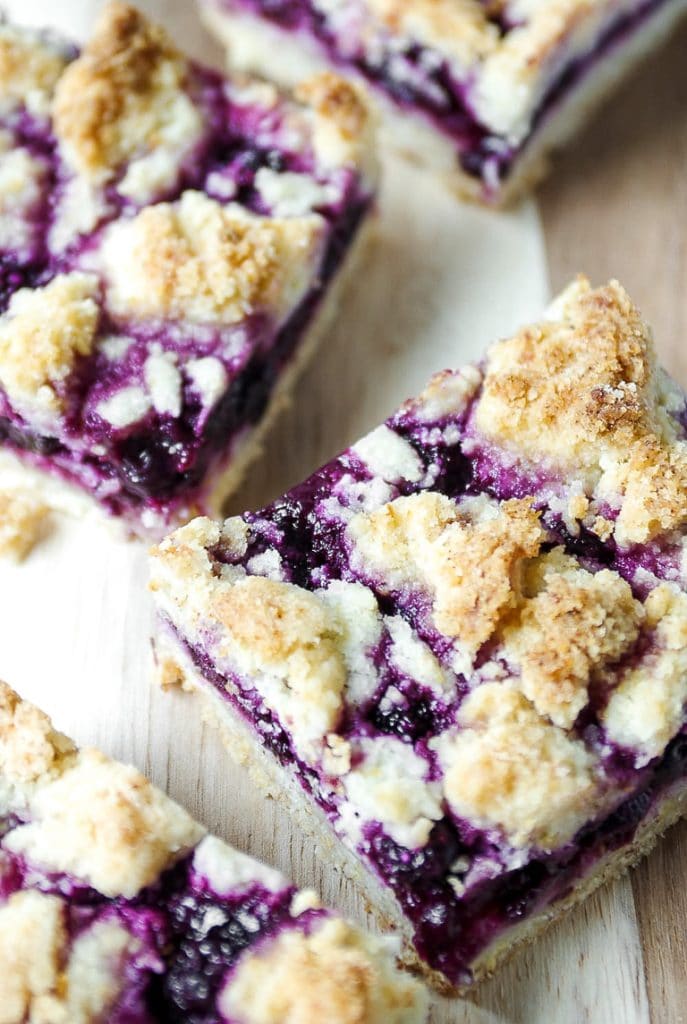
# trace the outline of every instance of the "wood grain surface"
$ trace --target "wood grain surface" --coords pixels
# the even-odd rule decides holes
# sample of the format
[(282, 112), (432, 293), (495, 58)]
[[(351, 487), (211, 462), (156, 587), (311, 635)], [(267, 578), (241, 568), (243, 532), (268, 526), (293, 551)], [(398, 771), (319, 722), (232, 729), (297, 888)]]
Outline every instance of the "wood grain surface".
[[(597, 283), (614, 276), (624, 283), (653, 327), (660, 358), (683, 386), (687, 386), (687, 65), (687, 28), (685, 24), (665, 50), (651, 58), (599, 115), (577, 143), (557, 161), (556, 172), (539, 194), (552, 285), (555, 290), (580, 270)], [(678, 825), (631, 877), (632, 889), (624, 891), (627, 911), (638, 927), (643, 977), (637, 977), (638, 991), (644, 986), (652, 1024), (680, 1024), (687, 1021), (687, 824)], [(617, 1015), (608, 1021), (625, 1020)]]
[[(232, 763), (188, 696), (160, 693), (151, 686), (151, 617), (143, 547), (112, 542), (95, 524), (65, 523), (21, 566), (0, 565), (0, 675), (45, 707), (64, 730), (142, 768), (214, 831), (287, 872), (302, 884), (317, 886), (329, 902), (363, 918), (365, 913), (353, 889), (290, 824), (287, 810), (277, 801), (265, 801)], [(336, 327), (269, 439), (267, 450), (232, 503), (233, 511), (265, 503), (374, 424), (434, 370), (476, 357), (488, 341), (538, 313), (545, 299), (547, 266), (534, 204), (504, 216), (463, 208), (428, 178), (396, 164), (389, 169), (377, 248), (347, 301)], [(687, 385), (685, 222), (687, 217), (687, 32), (683, 32), (619, 96), (559, 164), (540, 198), (550, 276), (556, 288), (580, 269), (597, 282), (613, 274), (626, 283), (654, 324), (661, 356)], [(507, 966), (468, 1002), (434, 1001), (432, 1024), (679, 1024), (687, 1019), (685, 924), (687, 914), (687, 828), (678, 828), (634, 875), (600, 892)], [(14, 17), (83, 33), (100, 0), (4, 0)], [(186, 47), (208, 60), (218, 55), (197, 25), (191, 0), (147, 0), (140, 5), (164, 18)]]

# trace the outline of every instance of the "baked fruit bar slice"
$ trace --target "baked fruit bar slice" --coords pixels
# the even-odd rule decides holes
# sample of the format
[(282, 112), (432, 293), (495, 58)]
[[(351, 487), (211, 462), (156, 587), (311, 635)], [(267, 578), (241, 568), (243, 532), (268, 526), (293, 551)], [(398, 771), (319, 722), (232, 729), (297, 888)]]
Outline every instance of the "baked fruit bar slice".
[(490, 347), (482, 364), (437, 374), (423, 393), (303, 483), (260, 511), (217, 523), (201, 517), (171, 535), (152, 554), (152, 585), (160, 618), (159, 657), (164, 680), (198, 689), (224, 731), (231, 751), (251, 763), (270, 791), (292, 802), (294, 815), (364, 889), (381, 922), (404, 935), (406, 957), (443, 989), (457, 990), (489, 973), (514, 948), (643, 854), (687, 806), (687, 411), (684, 394), (657, 365), (650, 332), (618, 283), (594, 290), (581, 278), (558, 298), (541, 321)]
[(426, 1019), (426, 994), (422, 986), (394, 966), (395, 939), (370, 936), (321, 907), (314, 893), (298, 891), (276, 872), (211, 836), (182, 809), (135, 770), (90, 749), (78, 750), (69, 739), (55, 731), (46, 715), (0, 683), (0, 1003), (2, 1024), (22, 1024), (27, 1020), (76, 1024), (284, 1024), (288, 1021), (330, 1021), (334, 1024), (418, 1024)]
[(268, 84), (226, 79), (185, 59), (165, 33), (131, 6), (115, 2), (105, 7), (92, 38), (81, 53), (47, 33), (0, 25), (0, 489), (31, 481), (50, 503), (79, 512), (95, 505), (135, 532), (159, 536), (194, 513), (216, 511), (256, 452), (261, 434), (336, 307), (345, 280), (362, 251), (376, 184), (369, 115), (355, 88), (330, 73), (308, 80), (288, 99)]
[(331, 66), (369, 84), (382, 109), (389, 142), (444, 175), (466, 196), (490, 203), (505, 203), (543, 176), (548, 154), (567, 140), (623, 75), (664, 38), (687, 8), (683, 0), (357, 0), (200, 0), (207, 24), (227, 47), (231, 62), (287, 84), (307, 68)]

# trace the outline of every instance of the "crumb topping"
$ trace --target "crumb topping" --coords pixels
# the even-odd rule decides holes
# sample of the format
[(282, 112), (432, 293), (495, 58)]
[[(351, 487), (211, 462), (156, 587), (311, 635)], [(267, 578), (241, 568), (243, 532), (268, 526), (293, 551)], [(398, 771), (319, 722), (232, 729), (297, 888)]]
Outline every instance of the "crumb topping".
[(78, 359), (89, 354), (92, 349), (100, 315), (97, 278), (91, 275), (76, 272), (56, 276), (46, 287), (18, 290), (12, 297), (7, 311), (0, 319), (0, 381), (8, 396), (20, 411), (27, 408), (38, 415), (50, 416), (60, 412), (63, 406), (58, 387), (72, 371)]
[(28, 891), (15, 893), (0, 907), (0, 960), (2, 967), (0, 974), (0, 1024), (16, 1024), (21, 1021), (48, 1019), (38, 1015), (55, 991), (59, 977), (61, 957), (66, 938), (61, 900), (56, 897)]
[(498, 29), (486, 19), (483, 4), (474, 0), (367, 0), (367, 5), (390, 31), (438, 50), (453, 59), (464, 71), (493, 51), (499, 40)]
[(614, 535), (619, 544), (644, 543), (659, 533), (679, 527), (687, 518), (687, 443), (679, 439), (676, 422), (668, 413), (672, 397), (656, 364), (651, 334), (623, 289), (615, 282), (594, 291), (582, 278), (561, 296), (550, 312), (550, 318), (493, 347), (489, 353), (483, 391), (476, 407), (475, 422), (481, 435), (532, 460), (545, 459), (580, 476), (589, 492), (619, 508)]
[(291, 584), (256, 576), (247, 576), (227, 585), (218, 586), (208, 618), (222, 627), (221, 653), (239, 665), (241, 671), (253, 676), (257, 673), (256, 685), (267, 704), (273, 708), (291, 732), (296, 743), (305, 751), (335, 728), (341, 709), (346, 673), (336, 622), (324, 602), (315, 595)]
[(411, 482), (418, 482), (424, 474), (422, 461), (411, 444), (397, 433), (384, 424), (373, 430), (354, 445), (351, 450), (364, 462), (372, 473), (389, 482), (404, 480)]
[(439, 784), (428, 780), (428, 766), (426, 760), (414, 753), (412, 746), (392, 737), (362, 739), (358, 753), (363, 760), (343, 778), (347, 798), (363, 822), (382, 822), (387, 833), (399, 844), (411, 850), (426, 845), (433, 823), (443, 817)]
[(520, 667), (522, 691), (540, 713), (562, 728), (570, 728), (587, 701), (590, 680), (604, 667), (616, 661), (635, 645), (643, 615), (642, 605), (634, 599), (629, 585), (616, 573), (609, 570), (591, 573), (581, 568), (575, 559), (557, 549), (537, 560), (527, 569), (524, 588), (529, 596), (521, 603), (514, 621), (503, 630), (507, 654)]
[(15, 146), (12, 136), (0, 130), (0, 249), (15, 252), (30, 259), (36, 236), (35, 228), (31, 215), (41, 201), (46, 174), (46, 162), (32, 156), (26, 148)]
[(256, 883), (274, 893), (282, 891), (288, 884), (285, 878), (277, 871), (232, 848), (214, 836), (205, 836), (195, 850), (193, 860), (193, 869), (208, 881), (214, 892), (220, 895), (227, 895), (238, 892)]
[(6, 492), (0, 492), (0, 556), (9, 556), (17, 560), (21, 560), (26, 557), (35, 545), (44, 529), (49, 511), (37, 498), (26, 492)]
[(329, 918), (308, 932), (291, 929), (242, 956), (227, 982), (219, 1002), (221, 1012), (238, 1024), (310, 1024), (324, 1016), (332, 1024), (408, 1024), (418, 1018), (425, 999), (421, 986), (408, 976), (394, 974), (380, 954), (383, 948), (381, 941), (368, 937), (341, 920)]
[(331, 72), (326, 71), (298, 83), (294, 93), (295, 98), (313, 112), (312, 142), (316, 157), (324, 168), (349, 164), (359, 167), (372, 180), (376, 175), (376, 160), (372, 143), (374, 132), (374, 121), (363, 90), (359, 87)]
[(187, 814), (134, 769), (111, 761), (97, 751), (85, 750), (80, 752), (73, 766), (67, 768), (60, 777), (38, 788), (30, 800), (31, 821), (12, 830), (5, 838), (6, 847), (53, 871), (67, 872), (88, 882), (104, 895), (132, 897), (145, 886), (153, 882), (162, 870), (199, 841), (204, 831)]
[(187, 191), (176, 204), (161, 203), (145, 209), (132, 219), (114, 224), (107, 231), (100, 255), (108, 282), (108, 298), (111, 309), (117, 314), (227, 325), (239, 322), (255, 311), (267, 311), (279, 319), (294, 306), (317, 272), (325, 221), (317, 215), (280, 219), (257, 216), (236, 204), (222, 205), (199, 192)]
[(459, 730), (441, 737), (437, 743), (444, 772), (444, 794), (453, 812), (485, 827), (501, 828), (515, 847), (531, 845), (551, 850), (567, 841), (588, 818), (593, 808), (598, 810), (599, 788), (594, 776), (595, 762), (582, 743), (541, 717), (531, 703), (519, 692), (507, 684), (493, 682), (478, 686), (462, 703), (458, 716)]
[(40, 116), (48, 116), (50, 103), (55, 86), (69, 59), (67, 48), (45, 34), (28, 28), (0, 23), (0, 109), (10, 110), (23, 103), (30, 113)]
[(529, 500), (514, 499), (497, 506), (488, 503), (459, 505), (439, 493), (424, 491), (407, 497), (398, 498), (370, 513), (360, 513), (351, 519), (346, 532), (353, 544), (354, 564), (358, 570), (380, 572), (393, 591), (418, 584), (429, 589), (433, 596), (433, 617), (437, 630), (455, 639), (472, 656), (492, 633), (503, 613), (514, 605), (519, 587), (519, 576), (525, 560), (537, 554), (544, 534)]
[(602, 718), (609, 736), (615, 742), (641, 752), (640, 763), (644, 763), (661, 754), (682, 724), (687, 696), (687, 596), (673, 584), (664, 583), (652, 589), (645, 603), (647, 626), (653, 633), (654, 644), (648, 656), (641, 665), (627, 670), (610, 698)]
[(0, 814), (25, 810), (31, 796), (35, 789), (61, 774), (73, 761), (76, 749), (69, 739), (54, 730), (48, 716), (31, 704), (21, 701), (11, 688), (0, 681)]
[[(78, 173), (97, 181), (107, 178), (125, 162), (136, 156), (138, 166), (129, 169), (121, 191), (143, 201), (151, 194), (175, 182), (181, 158), (200, 137), (203, 128), (200, 114), (185, 91), (189, 66), (161, 27), (148, 21), (135, 7), (114, 1), (106, 6), (84, 51), (66, 70), (57, 87), (53, 116), (56, 133), (62, 145), (66, 159)], [(154, 161), (138, 155), (156, 153)]]
[(451, 418), (457, 418), (465, 412), (477, 392), (482, 381), (482, 372), (476, 367), (468, 365), (457, 371), (447, 370), (435, 374), (418, 396), (407, 401), (401, 411), (411, 412), (422, 422), (432, 423)]

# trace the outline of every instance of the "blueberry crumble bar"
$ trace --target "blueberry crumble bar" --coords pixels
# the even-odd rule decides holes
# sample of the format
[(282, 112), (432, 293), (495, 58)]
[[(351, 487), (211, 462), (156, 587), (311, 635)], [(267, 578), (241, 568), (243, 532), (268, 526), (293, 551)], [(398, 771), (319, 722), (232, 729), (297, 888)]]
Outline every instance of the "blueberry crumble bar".
[(47, 716), (0, 682), (0, 1019), (3, 1024), (101, 1024), (315, 1024), (420, 1024), (426, 1017), (426, 993), (420, 984), (395, 969), (395, 939), (372, 937), (322, 907), (314, 893), (295, 889), (280, 874), (209, 835), (186, 812), (132, 768), (112, 761), (94, 749), (77, 749), (68, 738), (54, 731)]
[(163, 31), (128, 4), (108, 4), (82, 53), (49, 34), (0, 24), (0, 488), (28, 481), (60, 509), (99, 507), (130, 531), (157, 537), (194, 514), (216, 511), (255, 453), (262, 432), (336, 308), (344, 282), (363, 249), (376, 185), (371, 119), (357, 89), (329, 72), (307, 80), (288, 98), (266, 83), (226, 78), (186, 60)]
[(368, 84), (381, 107), (390, 143), (448, 178), (463, 195), (491, 203), (506, 203), (543, 174), (549, 152), (563, 144), (617, 81), (670, 31), (687, 6), (682, 0), (387, 0), (200, 0), (207, 23), (227, 47), (231, 62), (287, 84), (308, 68), (332, 66)]
[(555, 301), (541, 321), (490, 347), (482, 363), (440, 373), (383, 424), (270, 506), (217, 524), (201, 517), (173, 533), (153, 551), (151, 583), (160, 619), (158, 658), (164, 681), (200, 690), (235, 754), (249, 761), (267, 788), (290, 799), (297, 817), (363, 887), (380, 920), (404, 935), (405, 956), (441, 988), (455, 992), (488, 974), (509, 951), (642, 855), (687, 806), (687, 407), (684, 394), (658, 366), (649, 330), (624, 290), (615, 281), (596, 290), (580, 278)]

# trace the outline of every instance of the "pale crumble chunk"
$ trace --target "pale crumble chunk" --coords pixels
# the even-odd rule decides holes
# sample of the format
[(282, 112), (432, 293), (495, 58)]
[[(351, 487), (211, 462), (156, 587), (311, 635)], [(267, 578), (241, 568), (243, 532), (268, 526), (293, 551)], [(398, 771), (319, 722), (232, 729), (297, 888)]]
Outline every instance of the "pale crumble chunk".
[(420, 458), (411, 444), (386, 425), (381, 425), (372, 431), (354, 445), (351, 450), (362, 460), (373, 474), (389, 482), (404, 480), (417, 483), (424, 474), (424, 468)]
[(0, 130), (0, 249), (30, 255), (35, 239), (35, 227), (30, 217), (42, 199), (47, 167), (43, 161), (32, 156), (26, 148), (14, 146), (12, 138)]
[(530, 846), (553, 849), (567, 842), (598, 807), (600, 792), (595, 776), (595, 760), (581, 742), (570, 737), (561, 729), (540, 717), (533, 705), (517, 690), (505, 683), (493, 682), (478, 686), (464, 701), (459, 711), (457, 731), (445, 734), (436, 741), (444, 773), (444, 794), (453, 812), (483, 827), (502, 829), (515, 847)]
[(128, 963), (134, 961), (141, 947), (140, 940), (114, 921), (98, 921), (75, 938), (64, 975), (64, 983), (58, 987), (59, 997), (50, 1000), (45, 1012), (47, 1024), (90, 1024), (95, 1020), (100, 1020), (121, 994), (127, 979), (126, 968)]
[(11, 688), (0, 681), (0, 780), (0, 813), (24, 812), (36, 787), (60, 775), (73, 761), (76, 753), (73, 743), (65, 736), (54, 730), (48, 716), (31, 704), (21, 701)]
[(153, 406), (151, 399), (144, 389), (137, 385), (131, 385), (113, 393), (96, 406), (97, 415), (116, 429), (123, 429), (141, 421), (150, 411)]
[(506, 501), (501, 505), (467, 502), (462, 506), (437, 492), (425, 492), (395, 499), (374, 512), (353, 516), (346, 531), (353, 546), (353, 564), (361, 571), (379, 572), (391, 589), (418, 586), (429, 588), (433, 595), (433, 618), (438, 631), (456, 640), (472, 656), (492, 634), (504, 612), (515, 605), (519, 587), (519, 576), (525, 560), (536, 556), (544, 536), (538, 516), (527, 499)]
[(411, 412), (422, 422), (432, 423), (450, 418), (457, 418), (465, 412), (477, 392), (482, 381), (482, 374), (478, 367), (467, 365), (458, 371), (446, 370), (433, 375), (429, 382), (416, 398), (409, 399), (401, 409), (406, 412)]
[(346, 664), (347, 677), (346, 686), (346, 698), (348, 703), (359, 705), (372, 694), (377, 683), (377, 676), (372, 654), (381, 637), (382, 621), (376, 597), (369, 588), (357, 583), (333, 580), (326, 589), (317, 592), (330, 611), (339, 639), (339, 645)]
[(312, 130), (312, 144), (318, 161), (326, 168), (349, 164), (357, 166), (372, 179), (376, 178), (377, 169), (376, 158), (371, 142), (374, 132), (374, 119), (364, 95), (363, 90), (335, 74), (326, 71), (299, 83), (294, 91), (295, 98), (312, 110), (314, 118)]
[(417, 636), (409, 625), (400, 615), (385, 618), (385, 623), (391, 639), (389, 654), (390, 661), (398, 670), (439, 695), (451, 693), (452, 680), (428, 645)]
[(140, 889), (154, 881), (162, 870), (199, 841), (204, 832), (188, 815), (133, 768), (110, 761), (97, 751), (84, 750), (62, 776), (37, 790), (30, 803), (31, 821), (16, 828), (5, 839), (6, 848), (52, 870), (66, 872), (86, 880), (106, 896), (133, 897)]
[(130, 220), (115, 223), (106, 232), (100, 256), (108, 284), (108, 301), (114, 313), (227, 325), (241, 321), (252, 312), (265, 311), (279, 318), (292, 308), (314, 278), (318, 268), (325, 223), (317, 214), (302, 218), (275, 219), (255, 215), (234, 203), (224, 206), (199, 192), (186, 191), (178, 202), (149, 206)]
[(62, 409), (57, 387), (71, 374), (78, 359), (91, 353), (100, 316), (98, 279), (92, 275), (76, 272), (56, 276), (48, 285), (40, 288), (18, 290), (12, 297), (7, 311), (0, 319), (0, 381), (10, 399), (19, 410), (28, 409), (38, 415), (54, 415)]
[(295, 929), (285, 931), (255, 950), (242, 954), (219, 999), (220, 1011), (238, 1024), (307, 1024), (326, 1019), (329, 1024), (401, 1024), (416, 1019), (419, 1007), (424, 1005), (425, 994), (410, 977), (395, 975), (378, 954), (383, 948), (381, 941), (368, 937), (341, 920), (328, 919), (307, 933)]
[(51, 98), (56, 84), (68, 61), (68, 50), (58, 42), (37, 31), (4, 23), (0, 25), (0, 110), (8, 111), (21, 104), (25, 104), (30, 113), (40, 116), (48, 116)]
[(473, 0), (368, 0), (368, 5), (383, 24), (395, 34), (437, 49), (441, 53), (447, 54), (463, 74), (494, 50), (500, 42), (498, 28), (486, 19), (483, 6)]
[(582, 278), (558, 298), (547, 319), (492, 347), (489, 353), (483, 391), (476, 405), (475, 424), (483, 436), (535, 462), (542, 459), (580, 476), (588, 492), (618, 508), (614, 539), (620, 544), (645, 543), (659, 533), (680, 527), (687, 519), (687, 443), (679, 439), (676, 421), (670, 417), (671, 395), (662, 372), (657, 368), (650, 331), (617, 281), (595, 290)]
[(45, 528), (49, 511), (46, 505), (27, 492), (0, 492), (0, 556), (10, 556), (18, 560), (25, 558), (36, 544)]
[(171, 416), (176, 418), (180, 415), (182, 406), (182, 377), (177, 364), (177, 353), (153, 350), (146, 360), (144, 367), (144, 380), (154, 408), (158, 414)]
[(203, 405), (208, 408), (214, 405), (224, 392), (228, 383), (227, 373), (223, 363), (215, 357), (208, 356), (193, 360), (189, 360), (185, 366), (185, 370), (191, 381), (194, 389), (200, 397)]
[(640, 761), (645, 762), (660, 755), (682, 724), (687, 700), (687, 596), (674, 585), (664, 582), (651, 591), (645, 603), (647, 626), (654, 634), (654, 646), (644, 658), (642, 664), (625, 672), (618, 686), (613, 692), (601, 717), (610, 738), (620, 745), (638, 749), (641, 753)]
[(203, 838), (194, 852), (193, 859), (193, 870), (208, 880), (214, 892), (218, 894), (230, 894), (247, 888), (258, 883), (269, 891), (279, 892), (288, 884), (285, 878), (277, 871), (232, 848), (215, 836), (208, 835)]
[(362, 739), (358, 753), (363, 756), (361, 763), (352, 768), (343, 780), (348, 801), (360, 816), (362, 822), (380, 822), (388, 834), (401, 845), (411, 849), (422, 847), (427, 843), (433, 824), (443, 816), (439, 783), (428, 780), (428, 762), (415, 753), (410, 745), (393, 737), (379, 737), (372, 739)]
[(12, 893), (0, 909), (0, 1024), (16, 1024), (23, 1021), (38, 1021), (39, 1004), (55, 992), (61, 973), (61, 956), (67, 936), (63, 915), (63, 904), (59, 898), (32, 891)]
[(569, 729), (588, 700), (589, 683), (601, 669), (619, 659), (635, 645), (643, 617), (642, 605), (634, 599), (629, 585), (615, 572), (608, 570), (591, 573), (581, 568), (576, 560), (558, 548), (531, 564), (526, 572), (524, 588), (528, 595), (504, 630), (506, 653), (521, 671), (520, 684), (525, 695), (542, 715), (547, 716), (557, 725)]
[(311, 756), (312, 744), (318, 747), (326, 734), (335, 728), (342, 708), (346, 672), (337, 622), (325, 603), (316, 596), (291, 584), (256, 576), (247, 576), (223, 586), (218, 584), (208, 615), (209, 621), (223, 627), (219, 652), (250, 677), (264, 700), (277, 714), (290, 731), (304, 756)]
[(131, 5), (116, 2), (107, 5), (86, 48), (64, 73), (57, 87), (54, 110), (55, 129), (67, 160), (78, 173), (97, 181), (109, 178), (122, 164), (134, 158), (118, 190), (138, 201), (145, 201), (174, 183), (183, 157), (200, 137), (204, 129), (200, 113), (185, 90), (188, 74), (188, 64), (161, 27), (151, 23)]

